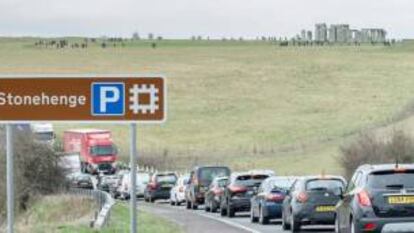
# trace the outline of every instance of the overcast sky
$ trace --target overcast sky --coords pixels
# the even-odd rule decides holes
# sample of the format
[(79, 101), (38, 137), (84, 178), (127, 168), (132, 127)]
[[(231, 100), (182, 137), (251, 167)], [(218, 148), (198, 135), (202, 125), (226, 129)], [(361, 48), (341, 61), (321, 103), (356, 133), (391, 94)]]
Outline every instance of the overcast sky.
[(385, 28), (389, 33), (389, 37), (400, 38), (414, 38), (414, 0), (151, 0), (147, 1), (141, 0), (0, 0), (0, 36), (19, 36), (23, 35), (40, 36), (99, 36), (103, 35), (114, 36), (131, 36), (132, 32), (136, 31), (145, 36), (150, 32), (169, 38), (187, 38), (193, 35), (199, 35), (215, 37), (256, 37), (257, 35), (292, 36), (296, 34), (303, 28), (314, 30), (314, 24), (318, 22), (335, 23), (348, 23), (353, 28)]

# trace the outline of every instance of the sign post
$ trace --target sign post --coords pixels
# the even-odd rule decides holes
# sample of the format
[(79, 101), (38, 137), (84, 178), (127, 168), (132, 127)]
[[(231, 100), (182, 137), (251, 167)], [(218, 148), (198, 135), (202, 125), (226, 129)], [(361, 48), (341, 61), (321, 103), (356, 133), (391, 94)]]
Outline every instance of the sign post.
[(130, 138), (131, 138), (130, 147), (130, 162), (131, 170), (130, 183), (131, 181), (130, 198), (131, 203), (130, 209), (131, 227), (130, 232), (132, 233), (136, 233), (137, 231), (137, 226), (136, 222), (137, 218), (136, 211), (137, 207), (136, 200), (136, 173), (137, 175), (136, 166), (137, 168), (136, 161), (137, 151), (136, 142), (137, 138), (136, 125), (135, 123), (131, 123), (130, 129), (131, 133)]
[(6, 128), (6, 135), (7, 165), (6, 163), (7, 169), (7, 223), (7, 232), (9, 233), (13, 233), (14, 219), (14, 182), (13, 173), (14, 175), (13, 166), (13, 152), (14, 154), (13, 145), (13, 125), (7, 123)]
[(41, 122), (53, 121), (58, 122), (91, 122), (114, 123), (130, 123), (130, 138), (131, 194), (131, 224), (130, 229), (131, 233), (137, 233), (136, 204), (136, 165), (137, 150), (136, 146), (137, 140), (137, 123), (163, 123), (166, 119), (166, 88), (165, 79), (161, 76), (139, 75), (89, 75), (83, 76), (75, 75), (35, 76), (21, 75), (23, 76), (0, 76), (0, 123), (7, 123), (7, 199), (8, 233), (13, 233), (14, 200), (13, 173), (13, 124), (20, 123)]

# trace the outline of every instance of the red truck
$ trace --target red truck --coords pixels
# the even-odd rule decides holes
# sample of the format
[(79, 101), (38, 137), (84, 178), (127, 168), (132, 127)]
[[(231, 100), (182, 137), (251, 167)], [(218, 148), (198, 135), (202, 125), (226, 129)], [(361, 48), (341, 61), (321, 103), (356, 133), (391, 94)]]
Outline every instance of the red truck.
[(64, 151), (67, 153), (79, 153), (81, 162), (81, 168), (83, 172), (94, 174), (102, 172), (106, 174), (113, 174), (116, 170), (115, 164), (117, 159), (117, 149), (112, 140), (111, 132), (109, 130), (91, 129), (74, 129), (72, 130), (68, 130), (64, 132)]

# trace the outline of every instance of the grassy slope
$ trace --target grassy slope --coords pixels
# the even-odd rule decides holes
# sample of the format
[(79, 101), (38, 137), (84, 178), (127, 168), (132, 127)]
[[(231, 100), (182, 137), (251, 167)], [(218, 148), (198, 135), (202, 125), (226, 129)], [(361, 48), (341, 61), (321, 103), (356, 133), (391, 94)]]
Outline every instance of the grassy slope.
[[(169, 101), (168, 122), (161, 126), (140, 126), (139, 143), (141, 151), (157, 151), (168, 150), (169, 154), (176, 156), (196, 154), (207, 155), (240, 169), (248, 167), (270, 167), (284, 173), (310, 173), (325, 170), (336, 173), (339, 169), (335, 159), (339, 145), (345, 137), (361, 129), (384, 123), (412, 99), (411, 89), (414, 84), (414, 44), (399, 45), (391, 48), (379, 46), (306, 48), (280, 48), (267, 43), (166, 41), (159, 43), (157, 50), (151, 49), (148, 42), (130, 43), (124, 48), (111, 48), (103, 50), (97, 46), (84, 50), (72, 50), (38, 49), (30, 47), (32, 40), (26, 39), (18, 42), (11, 40), (0, 40), (0, 73), (163, 73), (168, 77)], [(99, 127), (112, 128), (123, 155), (127, 154), (127, 126), (104, 125)], [(59, 125), (59, 132), (67, 127), (80, 127), (77, 125)]]
[[(16, 232), (31, 232), (35, 233), (39, 232), (56, 233), (70, 233), (74, 232), (83, 233), (90, 233), (97, 232), (88, 227), (88, 222), (92, 219), (94, 207), (89, 200), (83, 199), (77, 197), (61, 196), (46, 196), (38, 201), (29, 211), (19, 218), (16, 228)], [(138, 227), (141, 233), (181, 233), (180, 229), (173, 224), (153, 216), (146, 213), (140, 212), (138, 218)], [(110, 224), (100, 232), (105, 233), (118, 233), (129, 232), (129, 210), (127, 205), (121, 203), (117, 203), (112, 210)]]

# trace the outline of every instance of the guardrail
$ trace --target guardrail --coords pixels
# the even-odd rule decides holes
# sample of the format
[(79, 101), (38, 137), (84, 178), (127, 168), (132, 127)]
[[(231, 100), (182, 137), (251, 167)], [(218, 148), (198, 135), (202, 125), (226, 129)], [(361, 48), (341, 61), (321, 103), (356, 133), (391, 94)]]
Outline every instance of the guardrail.
[(99, 190), (95, 190), (81, 189), (71, 188), (66, 191), (67, 194), (75, 195), (92, 197), (96, 202), (99, 208), (99, 210), (95, 213), (95, 217), (94, 219), (91, 223), (91, 227), (95, 229), (100, 229), (106, 225), (107, 225), (110, 217), (110, 212), (112, 207), (115, 203), (115, 202), (111, 196), (107, 193)]

